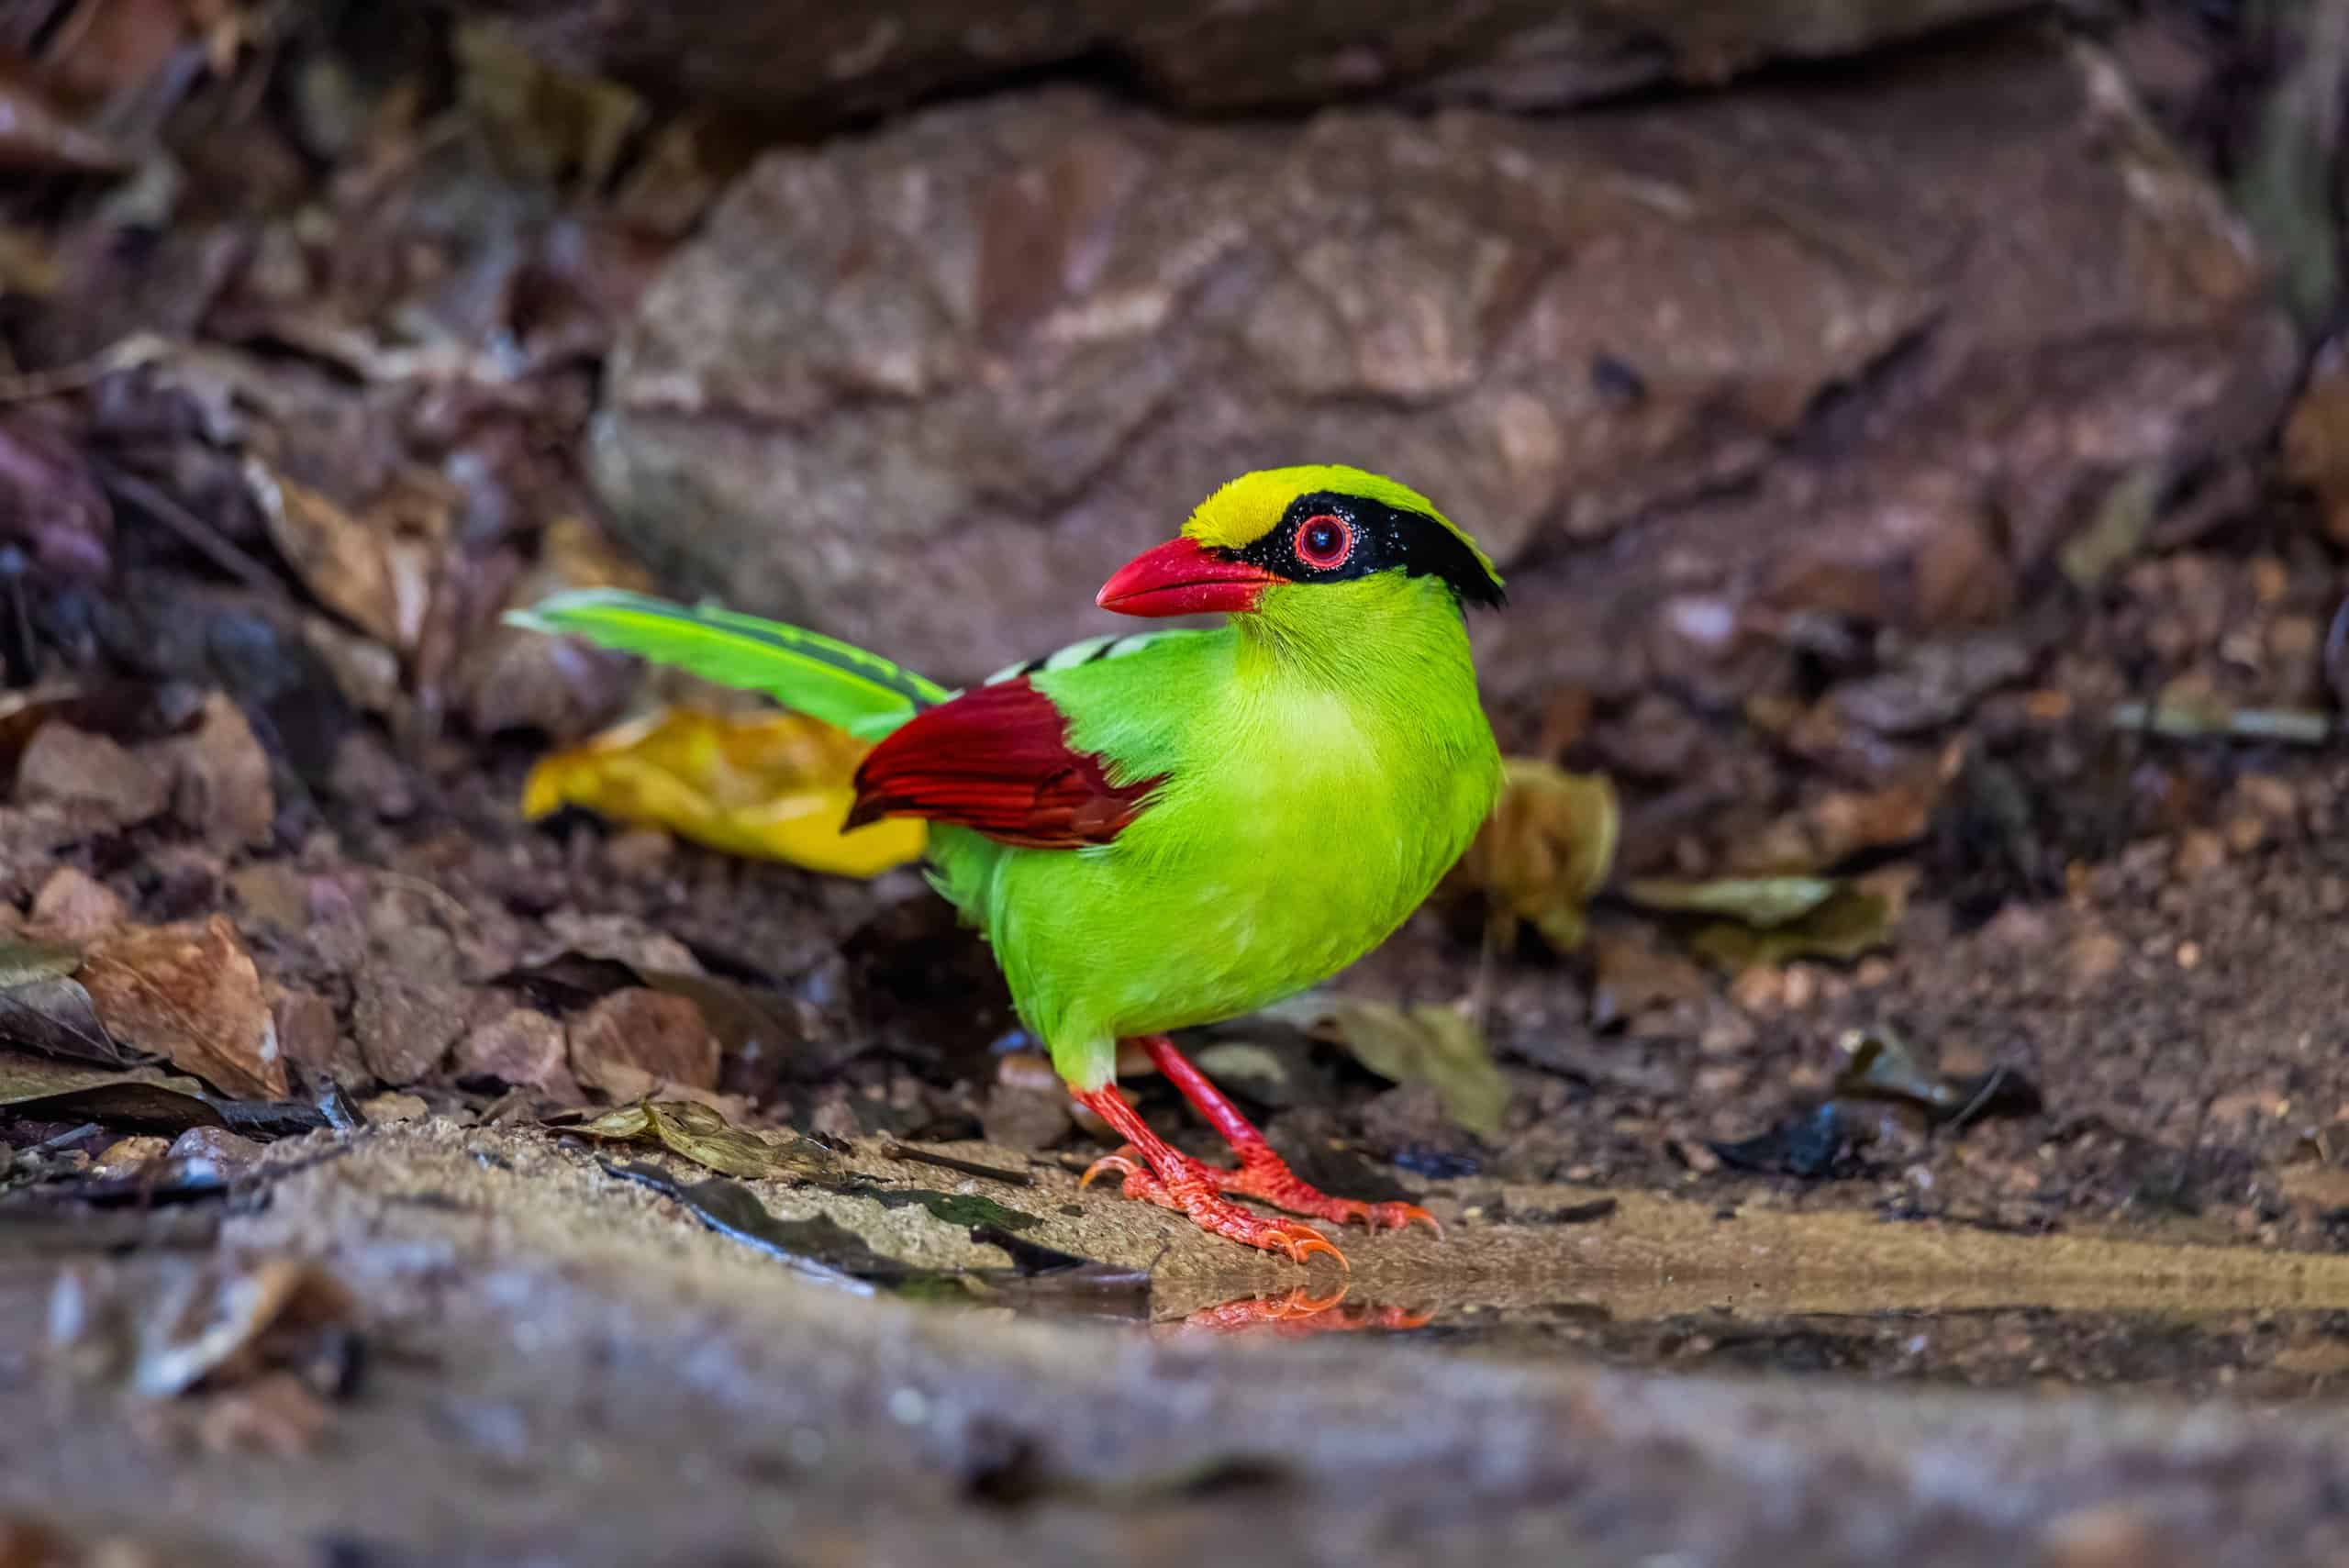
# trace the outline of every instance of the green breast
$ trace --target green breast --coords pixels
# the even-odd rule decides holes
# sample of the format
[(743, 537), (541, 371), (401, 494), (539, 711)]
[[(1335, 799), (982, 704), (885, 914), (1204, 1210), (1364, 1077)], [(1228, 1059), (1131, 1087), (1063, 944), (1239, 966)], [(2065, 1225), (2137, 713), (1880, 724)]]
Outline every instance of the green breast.
[(1422, 650), (1389, 645), (1363, 679), (1330, 681), (1327, 671), (1260, 656), (1230, 629), (1156, 639), (1130, 654), (1030, 674), (1070, 717), (1071, 743), (1107, 758), (1114, 779), (1169, 776), (1152, 806), (1110, 845), (1074, 851), (1011, 849), (956, 828), (937, 829), (932, 848), (941, 890), (988, 934), (1025, 1019), (1073, 1078), (1098, 1080), (1115, 1039), (1231, 1018), (1322, 981), (1380, 942), (1426, 897), (1487, 816), (1499, 785), (1499, 762), (1454, 613)]

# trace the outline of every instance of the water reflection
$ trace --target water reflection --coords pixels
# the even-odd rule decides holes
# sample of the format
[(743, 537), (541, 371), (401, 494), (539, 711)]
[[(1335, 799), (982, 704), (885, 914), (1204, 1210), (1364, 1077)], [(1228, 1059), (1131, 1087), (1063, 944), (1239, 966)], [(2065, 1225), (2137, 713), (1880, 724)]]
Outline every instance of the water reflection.
[(1411, 1301), (1351, 1294), (1346, 1284), (1246, 1295), (1200, 1307), (1162, 1300), (1155, 1334), (1305, 1338), (1333, 1332), (1409, 1334), (1413, 1343), (1443, 1352), (1501, 1360), (1574, 1359), (1615, 1365), (1733, 1375), (1826, 1374), (1983, 1388), (2068, 1385), (2283, 1400), (2349, 1396), (2349, 1312), (2260, 1309), (2170, 1312), (2073, 1310), (2031, 1307), (1833, 1312), (1708, 1309), (1648, 1316), (1598, 1300), (1511, 1298), (1482, 1281), (1442, 1299), (1442, 1287), (1413, 1281)]
[(1422, 1328), (1433, 1320), (1436, 1312), (1394, 1304), (1349, 1299), (1349, 1286), (1341, 1282), (1330, 1295), (1319, 1296), (1302, 1286), (1279, 1296), (1250, 1295), (1200, 1308), (1158, 1327), (1164, 1333), (1252, 1334), (1298, 1338), (1335, 1331), (1405, 1331)]

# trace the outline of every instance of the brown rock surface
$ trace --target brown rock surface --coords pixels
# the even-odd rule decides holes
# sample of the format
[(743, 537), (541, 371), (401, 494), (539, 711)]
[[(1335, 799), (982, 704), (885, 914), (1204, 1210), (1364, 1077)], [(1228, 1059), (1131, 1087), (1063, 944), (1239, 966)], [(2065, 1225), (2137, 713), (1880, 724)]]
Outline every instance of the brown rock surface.
[(1170, 103), (1198, 110), (1303, 105), (1428, 82), (1436, 93), (1552, 106), (1664, 81), (1711, 83), (1768, 60), (1836, 55), (1962, 20), (2019, 8), (2011, 0), (1616, 0), (1603, 6), (1560, 6), (1544, 0), (1506, 0), (1434, 6), (1406, 0), (1264, 0), (1245, 6), (1168, 6), (1161, 0), (1093, 0), (1082, 6), (1030, 0), (887, 0), (869, 5), (729, 0), (681, 8), (647, 0), (479, 0), (470, 8), (509, 16), (537, 50), (573, 68), (612, 72), (659, 94), (800, 125), (821, 124), (1039, 67), (1109, 64)]
[(1085, 605), (1092, 585), (1232, 473), (1268, 462), (1355, 460), (1430, 491), (1512, 567), (1513, 610), (1484, 625), (1488, 678), (1506, 694), (1570, 679), (1614, 695), (1656, 670), (1720, 691), (1809, 611), (1926, 628), (1992, 616), (2116, 486), (2147, 471), (2165, 482), (2259, 439), (2291, 377), (2292, 340), (2217, 192), (2168, 152), (2101, 57), (2025, 28), (1843, 81), (1789, 83), (1565, 120), (1336, 112), (1302, 125), (1182, 126), (1071, 90), (1004, 95), (758, 164), (652, 290), (614, 363), (593, 460), (628, 532), (677, 588), (815, 624), (958, 681), (1114, 621)]

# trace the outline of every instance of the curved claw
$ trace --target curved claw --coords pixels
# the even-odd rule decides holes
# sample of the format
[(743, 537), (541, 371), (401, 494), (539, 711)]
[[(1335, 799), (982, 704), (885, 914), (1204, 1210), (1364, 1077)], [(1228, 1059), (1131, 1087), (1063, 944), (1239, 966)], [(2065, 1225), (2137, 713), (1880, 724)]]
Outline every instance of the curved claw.
[(1397, 1202), (1384, 1202), (1365, 1206), (1364, 1223), (1371, 1228), (1402, 1229), (1414, 1223), (1424, 1223), (1440, 1240), (1443, 1235), (1443, 1229), (1439, 1220), (1428, 1210), (1419, 1205)]
[(1292, 1261), (1302, 1263), (1308, 1256), (1317, 1251), (1327, 1252), (1343, 1268), (1351, 1273), (1351, 1264), (1341, 1251), (1319, 1232), (1306, 1227), (1299, 1227), (1295, 1230), (1282, 1232), (1286, 1242), (1286, 1251)]
[(1085, 1189), (1106, 1170), (1114, 1170), (1130, 1178), (1139, 1173), (1141, 1169), (1130, 1145), (1119, 1151), (1096, 1160), (1082, 1174), (1079, 1181), (1080, 1191)]
[(1334, 1293), (1324, 1298), (1310, 1297), (1303, 1286), (1293, 1287), (1288, 1296), (1280, 1303), (1274, 1316), (1280, 1318), (1311, 1317), (1329, 1311), (1345, 1300), (1350, 1287), (1341, 1282)]

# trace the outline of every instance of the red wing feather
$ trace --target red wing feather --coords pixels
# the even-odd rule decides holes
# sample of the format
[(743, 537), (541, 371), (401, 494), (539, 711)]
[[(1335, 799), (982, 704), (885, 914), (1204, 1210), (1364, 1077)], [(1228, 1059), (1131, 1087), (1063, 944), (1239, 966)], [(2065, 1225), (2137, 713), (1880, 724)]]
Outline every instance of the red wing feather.
[(857, 798), (846, 822), (852, 828), (887, 817), (911, 817), (967, 827), (1005, 843), (1033, 848), (1066, 848), (1110, 842), (1143, 809), (1146, 797), (1163, 777), (1121, 786), (1112, 784), (1098, 757), (1068, 746), (1064, 717), (1052, 700), (1023, 677), (974, 689), (916, 717), (879, 743), (865, 758), (856, 775)]

